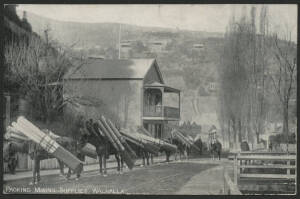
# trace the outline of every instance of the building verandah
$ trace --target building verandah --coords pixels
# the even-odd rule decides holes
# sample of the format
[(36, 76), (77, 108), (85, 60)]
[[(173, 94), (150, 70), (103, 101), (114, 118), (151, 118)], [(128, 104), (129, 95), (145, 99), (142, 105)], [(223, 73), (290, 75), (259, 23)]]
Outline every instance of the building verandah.
[[(143, 125), (154, 137), (159, 138), (163, 138), (167, 137), (167, 126), (166, 124), (170, 122), (174, 123), (178, 123), (180, 119), (180, 90), (173, 88), (157, 82), (150, 84), (144, 84), (143, 109)], [(168, 95), (172, 94), (171, 99)], [(172, 103), (169, 101), (172, 100)]]

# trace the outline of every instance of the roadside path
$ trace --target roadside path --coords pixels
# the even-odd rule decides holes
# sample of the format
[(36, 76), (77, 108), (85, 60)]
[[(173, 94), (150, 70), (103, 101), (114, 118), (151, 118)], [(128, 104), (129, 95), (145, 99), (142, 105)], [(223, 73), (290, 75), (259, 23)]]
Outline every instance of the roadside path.
[(195, 161), (191, 160), (190, 162), (196, 162), (200, 164), (218, 164), (218, 166), (212, 168), (201, 172), (192, 177), (176, 194), (183, 195), (218, 195), (223, 194), (224, 190), (224, 168), (226, 168), (229, 173), (233, 173), (230, 171), (233, 169), (232, 164), (231, 162), (225, 159), (220, 161), (216, 160), (205, 159)]
[[(31, 178), (33, 174), (31, 170), (29, 171), (25, 171), (15, 172), (17, 173), (13, 175), (11, 174), (4, 174), (3, 176), (3, 180), (5, 181), (9, 181), (18, 180), (26, 178)], [(44, 176), (54, 175), (58, 175), (60, 173), (59, 169), (49, 169), (47, 170), (41, 170), (40, 173), (41, 177)], [(94, 164), (84, 165), (84, 172), (89, 171), (94, 171), (99, 170), (99, 166), (98, 162)], [(109, 170), (113, 169), (117, 167), (117, 162), (115, 161), (111, 161), (107, 162), (107, 170)], [(165, 157), (163, 155), (162, 157), (158, 157), (154, 158), (154, 163), (162, 162), (165, 161)], [(142, 163), (142, 159), (138, 159), (135, 164), (135, 166), (140, 166)], [(68, 168), (65, 168), (64, 171), (66, 173), (68, 172)]]

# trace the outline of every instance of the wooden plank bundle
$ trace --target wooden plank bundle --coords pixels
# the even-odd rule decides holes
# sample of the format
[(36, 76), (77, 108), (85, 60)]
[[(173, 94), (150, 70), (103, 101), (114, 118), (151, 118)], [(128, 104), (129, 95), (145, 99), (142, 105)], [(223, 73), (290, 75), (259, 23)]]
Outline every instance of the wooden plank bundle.
[[(140, 127), (136, 130), (141, 133), (138, 133), (135, 135), (149, 142), (152, 142), (159, 146), (161, 150), (165, 150), (171, 152), (171, 153), (175, 153), (177, 150), (177, 146), (176, 146), (172, 144), (170, 144), (162, 140), (148, 136), (150, 134), (146, 129), (142, 128), (141, 129)], [(145, 134), (146, 131), (148, 135)]]
[[(107, 118), (107, 122), (108, 124), (111, 128), (113, 132), (114, 133), (115, 133), (117, 137), (118, 137), (125, 148), (129, 153), (131, 157), (131, 158), (136, 159), (138, 158), (134, 151), (133, 150), (128, 144), (125, 139), (120, 133), (113, 123), (108, 119)], [(104, 116), (103, 117), (102, 115), (103, 119), (105, 119)]]
[(142, 142), (139, 141), (133, 138), (132, 138), (129, 136), (125, 134), (121, 131), (119, 132), (122, 134), (126, 141), (127, 141), (137, 146), (142, 148), (143, 150), (145, 148)]
[(177, 131), (173, 129), (172, 131), (172, 135), (175, 139), (176, 137), (178, 141), (179, 140), (181, 143), (186, 145), (190, 147), (192, 145), (182, 137), (178, 132), (179, 131)]
[(139, 125), (138, 130), (139, 132), (148, 136), (153, 137), (150, 132), (145, 129), (144, 127), (140, 126)]
[(177, 129), (173, 129), (173, 132), (172, 130), (174, 137), (175, 135), (178, 139), (182, 140), (183, 143), (185, 143), (190, 147), (192, 147), (198, 151), (200, 151), (200, 149), (192, 142), (179, 131)]
[(109, 140), (115, 148), (121, 155), (129, 169), (132, 169), (134, 165), (135, 160), (133, 157), (135, 156), (136, 158), (136, 155), (131, 154), (131, 152), (129, 148), (125, 148), (123, 144), (122, 145), (121, 137), (118, 137), (118, 136), (112, 129), (106, 121), (105, 117), (103, 116), (102, 116), (98, 122), (100, 129), (108, 138)]
[(182, 134), (181, 130), (179, 130), (178, 126), (170, 124), (167, 125), (171, 128), (172, 128), (172, 132), (176, 132), (174, 133), (177, 138), (182, 140), (182, 142), (188, 143), (188, 145), (198, 151), (200, 151), (202, 150), (193, 143), (196, 141), (192, 141), (188, 138)]
[(33, 141), (38, 144), (46, 151), (63, 162), (69, 167), (75, 171), (75, 172), (80, 168), (83, 163), (82, 161), (81, 161), (71, 153), (65, 149), (61, 146), (54, 140), (48, 135), (46, 134), (22, 116), (17, 119), (17, 122), (13, 122), (12, 124), (14, 128), (21, 132)]
[(23, 134), (23, 133), (19, 131), (15, 128), (11, 126), (8, 126), (7, 129), (7, 133), (6, 131), (5, 138), (8, 140), (23, 141), (29, 141), (29, 138)]
[(132, 140), (132, 142), (135, 142), (142, 145), (144, 150), (150, 153), (157, 155), (160, 149), (160, 147), (156, 144), (143, 139), (136, 135), (138, 133), (129, 133), (127, 129), (124, 129), (120, 131), (121, 133), (125, 138), (126, 139)]

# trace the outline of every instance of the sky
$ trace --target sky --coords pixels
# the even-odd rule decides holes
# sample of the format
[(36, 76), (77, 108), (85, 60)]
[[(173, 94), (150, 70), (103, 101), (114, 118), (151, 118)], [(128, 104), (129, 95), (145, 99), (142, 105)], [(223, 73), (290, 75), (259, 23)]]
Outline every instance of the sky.
[[(17, 9), (24, 10), (45, 17), (62, 21), (87, 22), (91, 23), (100, 22), (109, 22), (124, 23), (142, 26), (151, 26), (172, 28), (189, 30), (193, 30), (213, 32), (225, 32), (229, 20), (233, 12), (234, 12), (236, 16), (240, 16), (242, 12), (250, 13), (251, 5), (244, 5), (216, 4), (212, 5), (198, 4), (190, 5), (192, 4), (169, 4), (165, 5), (161, 4), (151, 5), (143, 5), (133, 4), (129, 5), (115, 4), (107, 4), (99, 5), (100, 4), (79, 5), (74, 4), (68, 5), (50, 5), (44, 4), (40, 5), (36, 4), (20, 4)], [(297, 35), (297, 5), (293, 4), (270, 4), (268, 6), (271, 29), (281, 30), (286, 29), (287, 26), (292, 32), (292, 40), (296, 41)], [(259, 12), (261, 5), (255, 5), (257, 8), (257, 20), (259, 17)]]

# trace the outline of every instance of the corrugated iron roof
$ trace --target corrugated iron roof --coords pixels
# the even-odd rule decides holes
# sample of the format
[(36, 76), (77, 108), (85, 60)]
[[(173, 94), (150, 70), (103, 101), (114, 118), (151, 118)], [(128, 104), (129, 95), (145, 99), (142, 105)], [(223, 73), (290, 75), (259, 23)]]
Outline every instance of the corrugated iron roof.
[(130, 59), (112, 60), (98, 59), (94, 58), (90, 58), (87, 62), (77, 69), (73, 67), (64, 77), (64, 79), (143, 79), (152, 65), (155, 63), (155, 59)]

